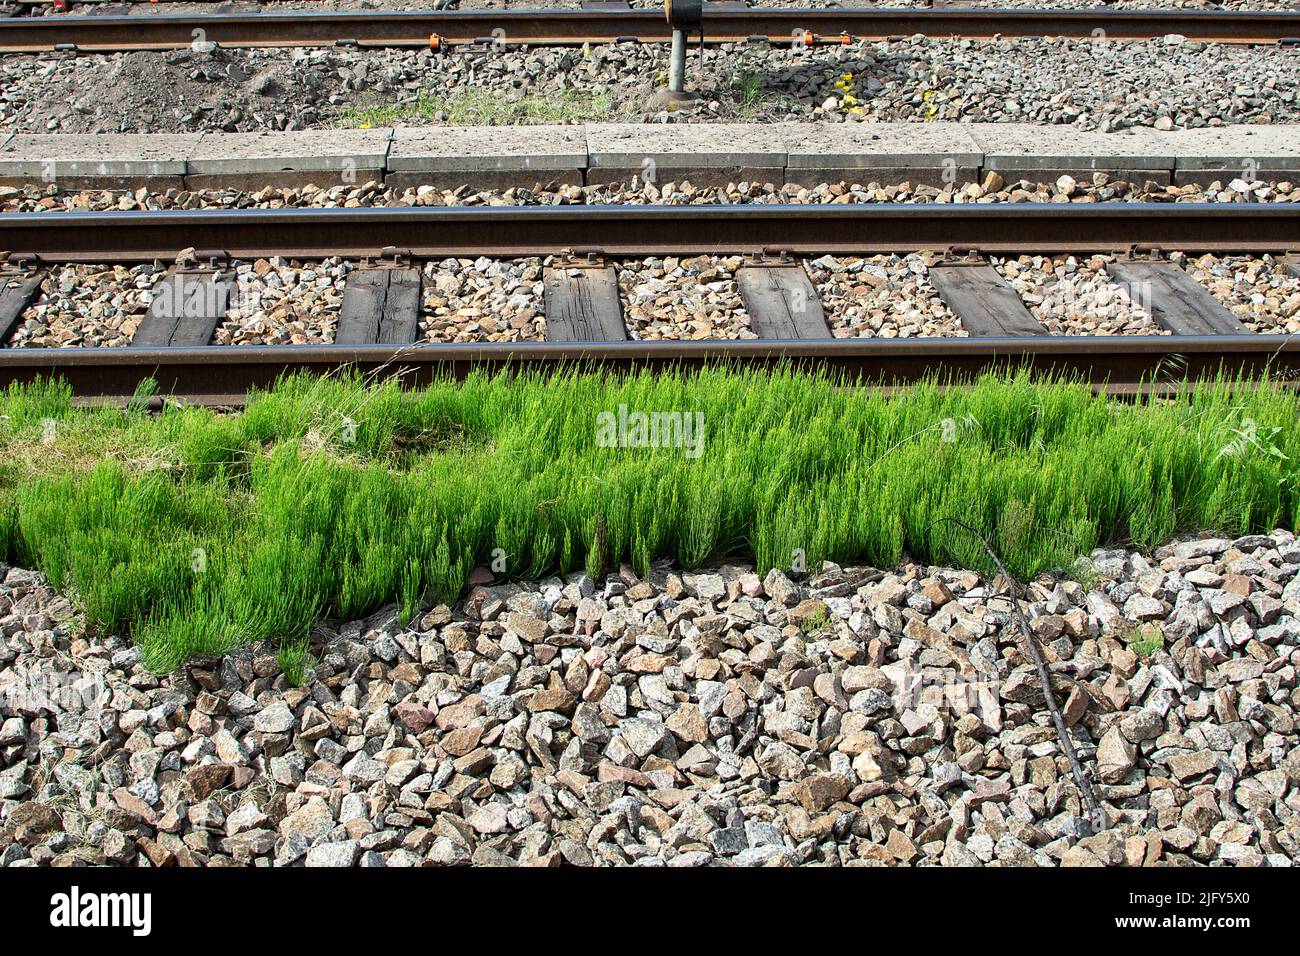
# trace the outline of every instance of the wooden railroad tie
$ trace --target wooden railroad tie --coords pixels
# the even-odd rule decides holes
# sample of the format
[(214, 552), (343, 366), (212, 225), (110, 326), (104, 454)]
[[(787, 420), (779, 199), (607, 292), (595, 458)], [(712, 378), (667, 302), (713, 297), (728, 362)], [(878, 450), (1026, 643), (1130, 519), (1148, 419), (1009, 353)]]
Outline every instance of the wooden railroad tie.
[(544, 308), (546, 319), (546, 340), (552, 342), (595, 342), (626, 341), (628, 336), (624, 320), (616, 272), (599, 249), (567, 251), (561, 258), (561, 264), (547, 270), (544, 281)]
[(992, 265), (973, 254), (964, 259), (945, 261), (930, 267), (929, 282), (972, 337), (1022, 337), (1044, 335), (1047, 330), (1028, 310), (1018, 294)]
[(20, 256), (11, 256), (8, 264), (0, 274), (0, 347), (6, 343), (15, 329), (21, 316), (40, 288), (44, 275), (35, 268), (35, 257), (27, 258)]
[(762, 339), (794, 340), (801, 339), (828, 339), (832, 337), (826, 319), (823, 305), (811, 280), (801, 263), (784, 251), (776, 251), (767, 255), (754, 257), (736, 272), (737, 284), (754, 332)]
[(1204, 287), (1177, 265), (1160, 259), (1118, 261), (1107, 265), (1107, 272), (1115, 282), (1127, 291), (1131, 301), (1148, 311), (1159, 326), (1177, 335), (1233, 335), (1250, 334), (1248, 329)]
[(131, 340), (132, 347), (197, 347), (209, 345), (217, 326), (224, 320), (236, 293), (236, 285), (224, 253), (215, 252), (195, 255), (171, 269), (155, 286), (148, 310)]

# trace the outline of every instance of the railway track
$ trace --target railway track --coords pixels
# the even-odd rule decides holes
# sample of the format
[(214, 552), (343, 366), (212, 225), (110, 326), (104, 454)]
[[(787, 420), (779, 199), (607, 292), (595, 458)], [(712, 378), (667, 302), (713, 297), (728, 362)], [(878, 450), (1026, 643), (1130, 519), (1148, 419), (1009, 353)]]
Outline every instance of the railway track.
[[(650, 43), (669, 42), (672, 32), (660, 10), (604, 6), (580, 10), (488, 10), (218, 13), (121, 16), (55, 16), (0, 19), (0, 53), (38, 53), (63, 50), (93, 52), (179, 49), (201, 41), (232, 47), (336, 46), (440, 48), (451, 45), (571, 45), (622, 41)], [(781, 9), (705, 3), (702, 40), (707, 43), (756, 42), (811, 45), (840, 44), (913, 35), (978, 38), (1043, 36), (1123, 40), (1156, 38), (1175, 33), (1196, 41), (1242, 44), (1300, 43), (1300, 12), (1071, 9), (1054, 10), (952, 7), (891, 9), (883, 8)]]
[[(9, 250), (8, 271), (0, 277), (0, 342), (34, 296), (43, 267), (61, 263), (171, 262), (192, 249), (156, 288), (154, 301), (127, 349), (0, 348), (0, 385), (44, 375), (62, 375), (82, 398), (123, 400), (147, 377), (155, 377), (163, 393), (212, 404), (226, 404), (290, 371), (325, 372), (351, 364), (366, 372), (405, 372), (417, 380), (483, 366), (550, 367), (578, 362), (618, 369), (730, 362), (794, 362), (899, 385), (930, 375), (966, 376), (1012, 364), (1068, 372), (1120, 393), (1169, 379), (1228, 373), (1300, 378), (1300, 340), (1253, 333), (1160, 251), (1289, 255), (1300, 249), (1300, 205), (1124, 204), (893, 205), (600, 206), (253, 210), (234, 211), (0, 214), (0, 249)], [(546, 343), (417, 344), (422, 260), (451, 257), (557, 256), (545, 279)], [(816, 290), (796, 257), (919, 251), (942, 254), (928, 278), (970, 337), (911, 339), (832, 339)], [(758, 341), (630, 342), (622, 317), (613, 257), (651, 255), (746, 255), (736, 278)], [(363, 261), (347, 280), (335, 346), (209, 346), (232, 293), (231, 262), (273, 255), (305, 259), (338, 255)], [(1155, 336), (1048, 335), (985, 256), (1011, 254), (1112, 253), (1121, 257), (1107, 268), (1171, 335)]]

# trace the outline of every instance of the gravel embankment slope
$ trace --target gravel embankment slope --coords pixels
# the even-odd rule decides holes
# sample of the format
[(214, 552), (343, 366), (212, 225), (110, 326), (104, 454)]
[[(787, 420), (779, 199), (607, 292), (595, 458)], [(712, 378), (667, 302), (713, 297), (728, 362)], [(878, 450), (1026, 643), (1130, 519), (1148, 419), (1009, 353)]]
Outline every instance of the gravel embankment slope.
[(627, 121), (840, 121), (844, 120), (1030, 122), (1107, 130), (1139, 125), (1166, 129), (1249, 122), (1295, 123), (1300, 117), (1300, 54), (1289, 48), (1253, 48), (1158, 41), (1111, 42), (1029, 39), (990, 41), (909, 39), (803, 50), (745, 44), (709, 49), (689, 57), (690, 87), (703, 95), (696, 106), (670, 114), (647, 109), (646, 100), (664, 81), (667, 54), (661, 45), (606, 45), (583, 50), (558, 48), (514, 49), (503, 53), (384, 50), (239, 50), (142, 52), (102, 55), (10, 55), (0, 59), (0, 132), (168, 132), (305, 129), (343, 125), (422, 125), (432, 123)]
[(627, 570), (599, 585), (583, 577), (475, 588), (456, 608), (436, 607), (402, 629), (391, 610), (314, 633), (316, 665), (304, 687), (287, 688), (271, 654), (253, 649), (156, 679), (141, 671), (136, 650), (119, 641), (78, 636), (72, 606), (29, 572), (10, 569), (0, 590), (0, 758), (0, 861), (13, 867), (60, 863), (414, 866), (428, 863), (630, 865), (1290, 865), (1300, 854), (1300, 690), (1300, 548), (1290, 532), (1185, 542), (1147, 556), (1119, 551), (1094, 552), (1087, 582), (1042, 576), (1032, 584), (1027, 611), (1047, 656), (1071, 731), (1105, 808), (1109, 829), (1089, 837), (1081, 833), (1080, 804), (1001, 589), (971, 572), (908, 565), (889, 572), (830, 566), (804, 583), (729, 567), (697, 574), (659, 573), (640, 581)]

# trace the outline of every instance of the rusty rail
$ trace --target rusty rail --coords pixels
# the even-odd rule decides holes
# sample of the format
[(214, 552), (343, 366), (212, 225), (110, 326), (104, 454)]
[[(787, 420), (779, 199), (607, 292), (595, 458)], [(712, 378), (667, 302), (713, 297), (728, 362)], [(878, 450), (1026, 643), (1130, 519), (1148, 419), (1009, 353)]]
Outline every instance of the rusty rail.
[(798, 341), (752, 341), (486, 344), (474, 345), (424, 343), (411, 346), (289, 346), (174, 348), (0, 349), (0, 386), (55, 375), (68, 382), (79, 400), (122, 402), (131, 397), (143, 379), (154, 378), (161, 394), (207, 405), (239, 405), (249, 389), (271, 387), (280, 376), (297, 372), (327, 374), (348, 366), (377, 377), (399, 375), (412, 385), (443, 376), (465, 377), (473, 369), (547, 369), (590, 366), (613, 370), (693, 368), (722, 363), (768, 366), (787, 363), (886, 386), (903, 386), (931, 376), (961, 381), (985, 371), (1025, 367), (1075, 376), (1117, 395), (1172, 386), (1180, 380), (1239, 374), (1256, 377), (1265, 373), (1289, 383), (1300, 379), (1300, 342), (1287, 336), (1174, 337), (1069, 336), (1008, 339), (947, 338)]
[[(92, 52), (185, 48), (200, 40), (226, 47), (290, 46), (441, 47), (448, 45), (571, 45), (625, 40), (658, 43), (670, 40), (670, 31), (661, 10), (616, 8), (580, 10), (500, 10), (285, 12), (87, 16), (63, 15), (0, 19), (0, 53), (36, 53), (62, 49)], [(1300, 37), (1300, 12), (1076, 9), (1008, 9), (969, 7), (899, 8), (739, 8), (734, 4), (705, 4), (703, 39), (711, 43), (754, 41), (808, 45), (909, 36), (989, 38), (1046, 36), (1119, 40), (1150, 39), (1176, 33), (1195, 41), (1247, 44), (1294, 42)]]
[(1190, 253), (1286, 253), (1300, 251), (1300, 204), (1123, 203), (1085, 204), (920, 204), (612, 206), (396, 207), (330, 209), (0, 213), (0, 250), (49, 262), (137, 262), (174, 258), (182, 249), (217, 250), (236, 258), (281, 255), (299, 258), (376, 256), (388, 249), (419, 258), (551, 255), (567, 249), (596, 247), (608, 255), (697, 254), (751, 254), (778, 247), (800, 255), (966, 250), (997, 254), (1122, 253), (1134, 247), (1179, 250)]

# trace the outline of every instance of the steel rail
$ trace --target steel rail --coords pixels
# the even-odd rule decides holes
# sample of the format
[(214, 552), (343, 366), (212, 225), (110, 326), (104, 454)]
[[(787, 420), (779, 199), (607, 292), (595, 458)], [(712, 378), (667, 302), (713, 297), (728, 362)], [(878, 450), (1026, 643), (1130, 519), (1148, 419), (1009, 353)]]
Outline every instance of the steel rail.
[(779, 249), (799, 255), (976, 251), (995, 254), (1116, 253), (1153, 247), (1190, 253), (1288, 253), (1300, 250), (1300, 204), (1119, 203), (1095, 204), (930, 204), (780, 205), (397, 207), (330, 209), (0, 213), (0, 251), (45, 262), (137, 262), (173, 259), (181, 250), (217, 251), (235, 259), (281, 255), (295, 258), (376, 256), (394, 248), (415, 259), (457, 256), (541, 256), (594, 249), (612, 256), (719, 254), (744, 255)]
[[(422, 47), (479, 43), (502, 45), (570, 45), (618, 41), (667, 42), (672, 36), (662, 11), (651, 9), (577, 10), (503, 10), (290, 12), (27, 17), (0, 20), (0, 53), (37, 53), (61, 49), (94, 52), (185, 48), (200, 40), (228, 47), (354, 45), (366, 47)], [(988, 38), (1049, 36), (1073, 38), (1150, 39), (1176, 33), (1194, 41), (1257, 44), (1296, 41), (1300, 36), (1300, 13), (1271, 11), (943, 8), (834, 8), (830, 9), (709, 7), (705, 5), (703, 39), (712, 43), (759, 39), (782, 43), (838, 43), (908, 36)]]
[(154, 378), (161, 394), (208, 405), (239, 404), (250, 389), (271, 387), (281, 375), (298, 372), (327, 374), (348, 366), (377, 377), (400, 375), (413, 385), (441, 376), (463, 377), (473, 370), (599, 368), (620, 372), (719, 365), (769, 366), (783, 364), (818, 369), (865, 383), (902, 386), (930, 377), (960, 382), (985, 371), (1024, 367), (1078, 377), (1113, 393), (1124, 394), (1222, 374), (1272, 377), (1293, 383), (1300, 374), (1300, 340), (1279, 336), (1062, 336), (1007, 339), (983, 338), (851, 339), (842, 340), (574, 343), (419, 344), (410, 346), (210, 346), (199, 348), (0, 349), (0, 386), (56, 375), (68, 382), (77, 398), (119, 402), (131, 397), (144, 379)]

